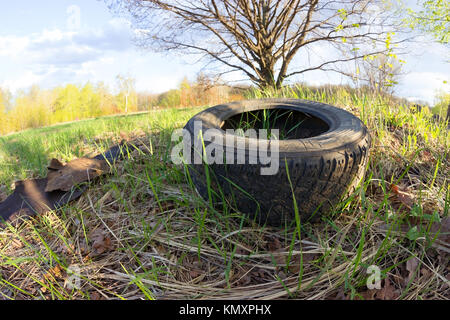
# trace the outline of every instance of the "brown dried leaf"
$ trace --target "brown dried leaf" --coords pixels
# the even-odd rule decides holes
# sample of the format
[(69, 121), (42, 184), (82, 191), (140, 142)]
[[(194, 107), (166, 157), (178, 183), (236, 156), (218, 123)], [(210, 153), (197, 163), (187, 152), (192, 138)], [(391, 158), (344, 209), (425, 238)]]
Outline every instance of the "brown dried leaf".
[(422, 153), (422, 158), (425, 163), (435, 163), (436, 161), (436, 160), (431, 152), (430, 152), (426, 150), (425, 149)]
[(274, 237), (269, 237), (271, 238), (267, 239), (267, 250), (270, 252), (278, 251), (282, 246), (278, 238)]
[(48, 169), (53, 170), (59, 170), (63, 168), (64, 166), (64, 164), (57, 159), (55, 158), (53, 158), (50, 162), (49, 166), (48, 164)]
[(421, 268), (421, 273), (424, 278), (425, 276), (425, 279), (429, 279), (432, 274), (431, 275), (431, 271), (426, 268)]
[(94, 255), (98, 255), (113, 250), (113, 247), (111, 239), (107, 233), (103, 230), (99, 229), (96, 229), (91, 235), (92, 246), (93, 252)]
[[(56, 265), (55, 267), (51, 268), (44, 274), (43, 278), (45, 281), (52, 282), (58, 278), (63, 278), (62, 271), (62, 267), (61, 269), (60, 265)], [(46, 289), (47, 288), (43, 287), (42, 286), (41, 291), (45, 293)]]
[(407, 283), (411, 280), (419, 265), (419, 260), (415, 257), (413, 257), (406, 262), (406, 269), (409, 273), (407, 278), (406, 281)]
[(340, 289), (336, 295), (337, 296), (332, 297), (331, 300), (348, 300), (347, 295), (346, 297), (345, 293), (343, 289)]
[(192, 270), (190, 270), (189, 273), (190, 277), (194, 279), (198, 277), (203, 274), (205, 273), (201, 270), (195, 269)]
[[(302, 264), (303, 264), (303, 268), (312, 261), (316, 259), (318, 255), (319, 254), (311, 253), (303, 253), (303, 256), (297, 255), (291, 258), (288, 269), (291, 273), (299, 273), (301, 265)], [(301, 258), (303, 259), (301, 262)]]
[(438, 231), (437, 239), (447, 244), (448, 245), (450, 245), (450, 217), (446, 217), (441, 220), (441, 222), (433, 222), (431, 226), (431, 230), (435, 235)]
[[(70, 191), (72, 187), (82, 182), (89, 181), (109, 171), (109, 167), (106, 161), (102, 160), (83, 158), (76, 159), (68, 163), (61, 169), (54, 171), (50, 171), (47, 177), (48, 181), (45, 191), (49, 192), (57, 190)], [(59, 166), (54, 163), (55, 167)]]
[[(361, 296), (363, 300), (375, 300), (375, 295), (377, 294), (378, 290), (374, 289), (369, 289), (365, 291), (364, 291), (358, 294), (362, 295)], [(356, 299), (360, 299), (358, 296)]]
[(251, 277), (252, 283), (254, 283), (255, 284), (264, 282), (270, 280), (272, 276), (267, 270), (260, 268), (254, 268), (253, 270), (249, 272), (249, 276)]
[(384, 281), (384, 286), (380, 290), (376, 292), (375, 296), (377, 299), (386, 300), (392, 300), (398, 298), (399, 295), (397, 290), (395, 290), (395, 288), (391, 283), (388, 277), (386, 277)]
[(411, 193), (407, 192), (405, 189), (393, 184), (391, 186), (391, 190), (395, 195), (396, 200), (400, 201), (401, 203), (409, 209), (411, 209), (415, 202), (415, 196)]
[(392, 192), (397, 193), (399, 192), (399, 187), (397, 185), (393, 184), (391, 184), (390, 188)]
[(94, 291), (95, 292), (90, 293), (90, 299), (93, 300), (103, 300), (103, 298), (98, 292)]

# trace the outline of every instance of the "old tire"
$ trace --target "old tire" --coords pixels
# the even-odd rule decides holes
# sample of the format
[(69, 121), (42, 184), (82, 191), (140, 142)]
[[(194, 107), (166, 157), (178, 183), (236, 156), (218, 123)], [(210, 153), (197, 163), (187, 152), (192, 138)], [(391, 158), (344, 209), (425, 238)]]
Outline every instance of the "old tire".
[[(196, 115), (186, 124), (185, 129), (195, 139), (194, 121), (200, 121), (202, 133), (209, 129), (218, 129), (225, 142), (228, 134), (223, 128), (228, 119), (243, 113), (266, 109), (277, 109), (297, 111), (314, 120), (310, 123), (311, 131), (317, 121), (328, 126), (325, 131), (315, 136), (298, 139), (279, 140), (279, 169), (276, 175), (261, 175), (260, 164), (217, 164), (209, 164), (207, 171), (205, 164), (192, 164), (188, 166), (191, 180), (202, 197), (217, 204), (225, 200), (233, 207), (260, 223), (275, 226), (282, 226), (295, 220), (294, 196), (301, 221), (314, 221), (327, 214), (344, 197), (354, 190), (364, 176), (371, 140), (367, 128), (359, 119), (347, 111), (325, 104), (306, 100), (288, 99), (263, 99), (236, 102), (215, 106), (205, 110)], [(233, 136), (234, 140), (245, 139), (246, 159), (253, 138)], [(291, 182), (287, 177), (286, 162)], [(193, 141), (191, 152), (194, 153)], [(235, 152), (241, 151), (236, 147)], [(214, 143), (205, 141), (205, 144)], [(210, 188), (208, 193), (208, 180)]]

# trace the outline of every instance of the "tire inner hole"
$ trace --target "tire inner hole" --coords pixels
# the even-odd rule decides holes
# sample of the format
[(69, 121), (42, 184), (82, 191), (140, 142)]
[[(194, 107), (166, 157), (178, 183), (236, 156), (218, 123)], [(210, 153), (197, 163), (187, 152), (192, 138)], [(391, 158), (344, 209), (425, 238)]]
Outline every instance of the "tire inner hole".
[[(274, 109), (261, 109), (237, 114), (225, 120), (220, 128), (224, 130), (229, 129), (237, 130), (242, 128), (242, 131), (235, 131), (235, 134), (240, 135), (256, 134), (256, 138), (260, 138), (263, 133), (260, 129), (267, 129), (267, 138), (273, 138), (281, 140), (298, 139), (302, 139), (314, 137), (322, 134), (329, 130), (329, 125), (323, 120), (310, 114), (294, 110), (276, 108)], [(278, 135), (272, 129), (279, 129)], [(248, 129), (255, 129), (250, 131)]]

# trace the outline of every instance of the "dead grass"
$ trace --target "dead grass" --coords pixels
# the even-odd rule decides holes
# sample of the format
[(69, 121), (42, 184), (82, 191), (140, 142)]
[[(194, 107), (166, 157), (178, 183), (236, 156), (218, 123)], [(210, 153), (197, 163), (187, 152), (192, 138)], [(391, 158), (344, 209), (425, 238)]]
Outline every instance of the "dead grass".
[[(438, 137), (426, 141), (420, 137), (411, 149), (407, 146), (412, 128), (393, 124), (383, 129), (376, 116), (365, 119), (373, 133), (374, 141), (368, 173), (360, 189), (339, 205), (329, 217), (314, 225), (303, 225), (301, 241), (296, 235), (296, 229), (290, 226), (280, 229), (255, 225), (230, 208), (212, 209), (201, 199), (187, 182), (183, 168), (170, 163), (168, 132), (153, 132), (129, 137), (141, 149), (132, 152), (126, 159), (114, 165), (114, 173), (108, 177), (102, 177), (76, 202), (62, 210), (44, 215), (0, 231), (0, 299), (297, 299), (450, 299), (449, 237), (450, 228), (448, 214), (450, 194), (448, 183), (450, 168), (448, 145), (442, 145)], [(373, 265), (381, 269), (381, 289), (367, 290), (368, 267)]]

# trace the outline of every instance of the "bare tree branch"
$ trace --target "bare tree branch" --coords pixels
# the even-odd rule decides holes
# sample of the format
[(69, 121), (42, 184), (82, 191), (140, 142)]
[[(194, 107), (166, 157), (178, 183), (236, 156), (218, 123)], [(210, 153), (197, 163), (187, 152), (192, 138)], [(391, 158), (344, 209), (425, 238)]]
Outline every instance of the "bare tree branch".
[[(141, 35), (139, 42), (142, 46), (156, 50), (176, 50), (201, 55), (233, 70), (241, 72), (260, 87), (272, 86), (281, 87), (285, 79), (291, 76), (335, 65), (361, 59), (369, 55), (379, 54), (392, 51), (393, 46), (402, 40), (386, 42), (387, 36), (399, 31), (400, 25), (385, 7), (383, 0), (343, 0), (337, 1), (315, 0), (121, 0), (104, 0), (118, 11), (130, 13)], [(306, 64), (301, 52), (319, 45), (330, 50), (329, 56), (313, 66)], [(340, 52), (350, 51), (360, 44), (365, 44), (358, 54), (342, 56)], [(336, 53), (340, 54), (336, 60)]]

